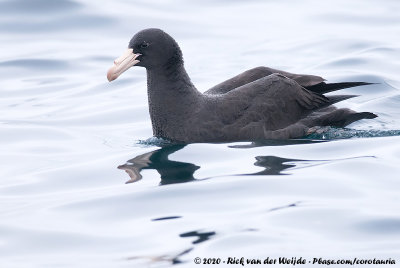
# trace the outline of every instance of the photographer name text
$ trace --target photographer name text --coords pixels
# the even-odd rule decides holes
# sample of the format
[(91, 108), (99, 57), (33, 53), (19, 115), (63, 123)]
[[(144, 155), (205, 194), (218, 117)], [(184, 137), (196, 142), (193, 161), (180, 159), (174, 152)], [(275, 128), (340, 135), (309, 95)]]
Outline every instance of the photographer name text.
[(246, 266), (247, 265), (292, 265), (292, 266), (308, 264), (325, 265), (329, 266), (330, 265), (380, 265), (384, 264), (391, 265), (395, 265), (396, 261), (390, 258), (386, 259), (379, 259), (375, 258), (367, 259), (356, 258), (350, 259), (335, 259), (315, 258), (311, 258), (307, 259), (302, 257), (285, 257), (273, 258), (269, 257), (261, 259), (248, 258), (242, 257), (228, 257), (224, 259), (222, 258), (204, 258), (196, 257), (193, 262), (197, 264), (211, 265), (226, 264)]

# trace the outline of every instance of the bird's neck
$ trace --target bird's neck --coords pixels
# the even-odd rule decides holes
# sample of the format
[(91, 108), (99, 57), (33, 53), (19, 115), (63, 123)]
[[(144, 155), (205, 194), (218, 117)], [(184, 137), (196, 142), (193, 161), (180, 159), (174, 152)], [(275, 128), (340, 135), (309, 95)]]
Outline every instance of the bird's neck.
[(153, 69), (147, 69), (147, 78), (148, 94), (149, 110), (152, 122), (153, 130), (153, 135), (171, 139), (179, 140), (179, 132), (183, 127), (188, 118), (200, 100), (202, 95), (195, 87), (192, 83), (182, 63), (167, 68)]

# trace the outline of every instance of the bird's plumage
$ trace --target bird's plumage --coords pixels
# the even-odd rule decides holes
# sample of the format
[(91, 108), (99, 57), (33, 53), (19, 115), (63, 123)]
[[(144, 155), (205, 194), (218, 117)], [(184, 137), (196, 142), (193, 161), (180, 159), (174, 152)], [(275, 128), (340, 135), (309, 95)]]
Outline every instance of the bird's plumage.
[[(303, 137), (316, 127), (321, 126), (330, 126), (343, 127), (355, 121), (365, 118), (371, 119), (377, 115), (367, 112), (358, 113), (349, 109), (337, 109), (332, 104), (356, 96), (352, 95), (340, 95), (326, 96), (322, 94), (344, 88), (370, 84), (363, 82), (350, 82), (327, 84), (322, 77), (311, 75), (294, 74), (266, 67), (256, 67), (223, 82), (202, 93), (195, 88), (185, 70), (181, 51), (175, 40), (164, 32), (158, 29), (146, 29), (135, 35), (130, 42), (129, 47), (133, 54), (128, 56), (128, 64), (120, 66), (114, 66), (109, 70), (108, 77), (113, 80), (133, 63), (146, 68), (147, 72), (149, 107), (154, 136), (165, 138), (186, 143), (195, 142), (220, 142), (246, 140), (281, 139), (286, 139)], [(118, 69), (118, 75), (112, 72)]]

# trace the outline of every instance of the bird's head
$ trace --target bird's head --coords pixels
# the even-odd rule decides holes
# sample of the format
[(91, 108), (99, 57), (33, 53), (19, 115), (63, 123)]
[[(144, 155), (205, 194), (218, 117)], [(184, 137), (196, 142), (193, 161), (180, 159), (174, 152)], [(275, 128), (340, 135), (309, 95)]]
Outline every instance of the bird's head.
[(107, 78), (110, 82), (116, 79), (124, 72), (134, 65), (144, 67), (148, 70), (160, 68), (170, 68), (173, 66), (183, 63), (182, 53), (178, 45), (174, 39), (166, 33), (160, 29), (150, 28), (151, 29), (146, 29), (139, 32), (133, 36), (129, 43), (128, 49), (118, 58), (114, 62), (113, 66), (107, 71)]

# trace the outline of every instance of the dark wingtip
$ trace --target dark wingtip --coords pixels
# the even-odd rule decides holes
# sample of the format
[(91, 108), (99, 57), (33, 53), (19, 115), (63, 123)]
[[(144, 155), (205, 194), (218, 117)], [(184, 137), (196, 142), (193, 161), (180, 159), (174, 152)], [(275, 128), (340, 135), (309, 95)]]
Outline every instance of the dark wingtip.
[(380, 83), (370, 82), (342, 82), (338, 83), (331, 83), (326, 85), (330, 85), (340, 87), (343, 89), (344, 88), (354, 87), (361, 86), (371, 85), (375, 84), (379, 84)]
[(373, 119), (379, 116), (375, 114), (370, 112), (361, 112), (363, 113), (358, 113), (364, 116), (362, 117), (365, 119)]
[(326, 96), (328, 99), (330, 104), (332, 104), (342, 101), (352, 98), (360, 96), (358, 95), (333, 95), (331, 96)]
[(364, 85), (378, 84), (380, 83), (371, 82), (346, 82), (350, 84), (353, 83), (356, 85), (361, 85), (359, 86)]
[(362, 82), (348, 82), (332, 83), (328, 83), (322, 82), (320, 83), (312, 86), (306, 87), (307, 89), (316, 93), (324, 94), (330, 92), (342, 89), (360, 86), (364, 86), (369, 85), (378, 84), (380, 83)]

